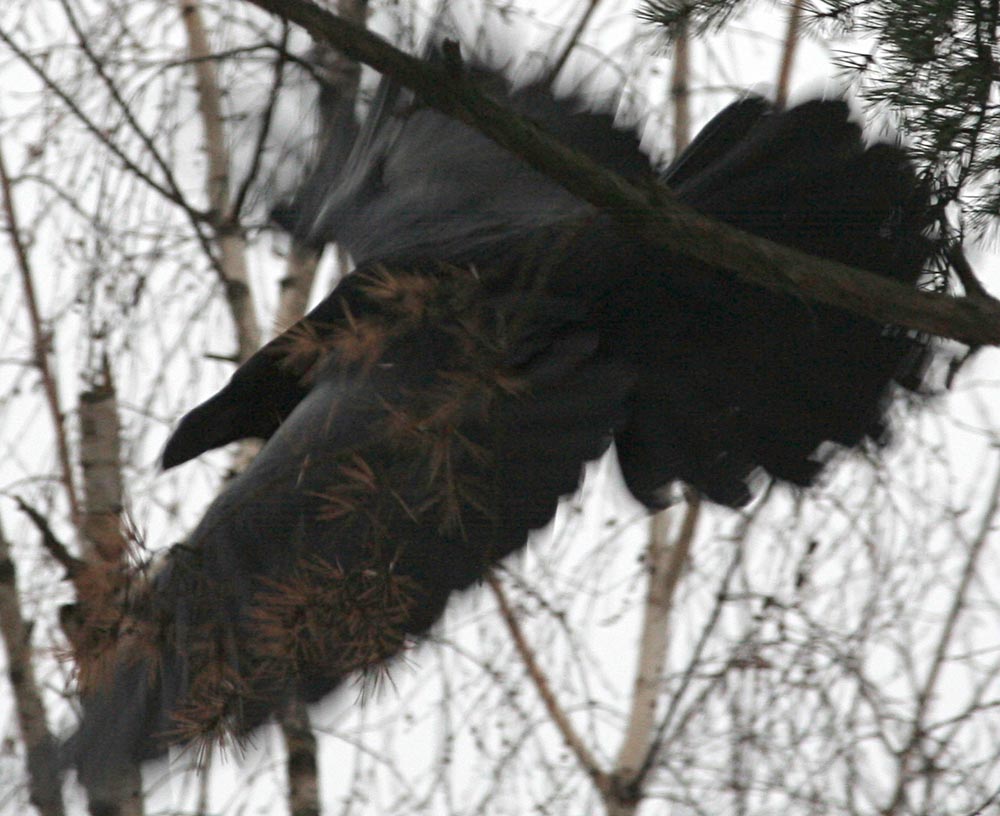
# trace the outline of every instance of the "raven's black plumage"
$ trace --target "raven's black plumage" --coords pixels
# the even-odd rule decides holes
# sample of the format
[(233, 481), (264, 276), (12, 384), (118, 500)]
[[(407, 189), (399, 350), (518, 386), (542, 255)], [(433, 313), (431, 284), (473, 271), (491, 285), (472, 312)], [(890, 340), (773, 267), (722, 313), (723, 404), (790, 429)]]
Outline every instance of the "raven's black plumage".
[[(656, 508), (667, 485), (681, 479), (718, 502), (736, 506), (750, 500), (758, 473), (803, 486), (815, 479), (829, 443), (850, 446), (883, 438), (886, 407), (895, 382), (919, 383), (929, 354), (924, 342), (853, 315), (740, 284), (730, 276), (636, 241), (626, 230), (470, 129), (418, 105), (395, 84), (386, 81), (351, 146), (327, 151), (346, 160), (321, 164), (279, 218), (301, 241), (342, 243), (359, 267), (304, 319), (241, 366), (225, 389), (185, 417), (163, 453), (168, 468), (234, 439), (253, 436), (270, 440), (256, 460), (219, 495), (185, 546), (173, 552), (134, 615), (144, 636), (124, 644), (111, 683), (84, 695), (85, 718), (66, 750), (83, 777), (95, 781), (124, 762), (161, 754), (169, 740), (194, 737), (216, 724), (242, 730), (260, 723), (292, 692), (317, 700), (352, 671), (376, 666), (434, 623), (453, 591), (467, 587), (551, 519), (559, 497), (576, 489), (582, 466), (615, 441), (627, 484), (636, 498)], [(661, 177), (690, 206), (759, 235), (915, 285), (933, 249), (926, 236), (928, 199), (902, 149), (882, 143), (866, 148), (842, 101), (813, 101), (784, 112), (752, 96), (724, 109)], [(635, 181), (655, 176), (634, 135), (538, 86), (511, 92), (498, 77), (481, 72), (489, 88), (571, 145)]]

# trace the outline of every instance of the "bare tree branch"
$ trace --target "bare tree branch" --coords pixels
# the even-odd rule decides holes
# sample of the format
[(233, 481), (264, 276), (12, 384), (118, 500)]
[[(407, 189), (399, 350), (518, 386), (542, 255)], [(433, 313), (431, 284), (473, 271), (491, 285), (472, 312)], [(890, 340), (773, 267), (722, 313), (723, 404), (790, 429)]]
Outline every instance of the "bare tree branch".
[(793, 0), (789, 10), (786, 31), (776, 84), (776, 94), (775, 99), (776, 105), (781, 109), (787, 102), (791, 73), (800, 36), (800, 23), (803, 6), (803, 0)]
[(906, 795), (909, 784), (912, 780), (912, 764), (917, 759), (921, 746), (927, 735), (927, 708), (937, 692), (937, 685), (953, 640), (958, 621), (968, 603), (968, 591), (976, 575), (980, 557), (985, 549), (995, 524), (997, 512), (1000, 507), (1000, 456), (997, 471), (988, 493), (990, 497), (977, 533), (970, 545), (958, 586), (954, 590), (950, 607), (942, 626), (926, 677), (917, 695), (909, 736), (906, 743), (896, 752), (897, 758), (896, 782), (890, 802), (881, 812), (882, 816), (893, 816), (906, 811)]
[(674, 119), (673, 139), (675, 156), (679, 156), (689, 143), (691, 134), (690, 95), (690, 41), (683, 25), (674, 42), (674, 56), (671, 75), (671, 96)]
[(26, 514), (41, 535), (43, 548), (66, 570), (67, 577), (75, 579), (85, 567), (86, 562), (73, 556), (52, 530), (46, 518), (35, 508), (30, 505), (21, 497), (15, 496), (14, 499), (20, 510)]
[[(712, 610), (691, 653), (677, 689), (673, 693), (664, 714), (657, 725), (644, 760), (634, 779), (633, 786), (641, 787), (646, 777), (651, 773), (661, 752), (670, 741), (671, 731), (688, 689), (702, 665), (704, 653), (718, 624), (727, 601), (727, 594), (737, 570), (743, 560), (741, 546), (749, 534), (752, 524), (764, 506), (771, 489), (767, 490), (753, 509), (740, 520), (739, 527), (733, 537), (733, 553), (725, 573), (721, 579)], [(700, 704), (695, 702), (690, 709), (698, 709)]]
[(194, 234), (215, 267), (219, 263), (214, 257), (203, 228), (204, 223), (208, 218), (208, 214), (193, 207), (176, 185), (172, 176), (168, 177), (166, 184), (160, 182), (139, 166), (108, 134), (107, 130), (90, 118), (77, 103), (28, 52), (23, 49), (0, 26), (0, 38), (29, 70), (37, 76), (47, 88), (53, 92), (74, 116), (100, 144), (104, 146), (131, 174), (154, 190), (165, 199), (181, 208), (190, 223)]
[(486, 580), (497, 601), (501, 616), (510, 634), (516, 649), (552, 721), (566, 744), (576, 757), (581, 767), (593, 781), (601, 796), (606, 798), (611, 788), (610, 778), (582, 740), (556, 699), (548, 680), (538, 663), (531, 647), (528, 643), (507, 598), (502, 586), (494, 573), (488, 572)]
[[(165, 182), (162, 192), (169, 192), (175, 202), (186, 207), (181, 189), (174, 175), (171, 167), (160, 151), (151, 135), (143, 128), (134, 115), (132, 107), (122, 96), (115, 82), (106, 69), (104, 59), (94, 52), (89, 35), (82, 28), (68, 0), (59, 0), (65, 15), (77, 39), (77, 43), (114, 102), (125, 121), (138, 138), (146, 152), (163, 175)], [(144, 178), (145, 182), (150, 183), (152, 179)], [(160, 189), (154, 182), (154, 188)]]
[[(293, 816), (311, 816), (319, 813), (319, 772), (315, 738), (311, 732), (308, 709), (300, 700), (293, 700), (279, 719), (288, 753), (289, 805)], [(275, 323), (279, 331), (285, 330), (304, 316), (307, 310), (321, 254), (305, 244), (293, 240), (281, 286), (278, 308)], [(315, 43), (315, 61), (319, 67), (314, 79), (322, 85), (321, 93), (335, 94), (334, 105), (355, 105), (360, 77), (360, 64), (347, 59), (320, 41)], [(367, 0), (339, 0), (337, 8), (344, 17), (363, 27), (367, 16)], [(319, 112), (318, 139), (314, 147), (317, 158), (321, 153), (323, 141), (332, 135), (321, 104)]]
[(252, 184), (257, 177), (262, 161), (265, 146), (270, 132), (277, 100), (283, 86), (287, 55), (288, 28), (287, 24), (282, 27), (282, 36), (278, 46), (273, 71), (273, 76), (267, 102), (261, 117), (261, 121), (252, 153), (251, 166), (238, 186), (231, 209), (233, 219), (239, 219), (244, 202)]
[(244, 362), (261, 346), (261, 335), (246, 266), (246, 242), (236, 216), (230, 209), (230, 158), (226, 144), (220, 92), (214, 62), (206, 58), (211, 52), (198, 0), (178, 0), (186, 33), (198, 90), (198, 105), (205, 133), (205, 145), (208, 161), (207, 188), (211, 220), (216, 230), (216, 242), (219, 249), (219, 269), (225, 285), (225, 294), (236, 328), (238, 362)]
[(639, 652), (629, 721), (613, 773), (626, 787), (631, 785), (648, 752), (656, 719), (656, 710), (663, 668), (670, 642), (669, 622), (675, 591), (688, 560), (701, 508), (700, 498), (696, 492), (688, 490), (683, 519), (673, 544), (668, 541), (668, 513), (662, 512), (653, 517), (645, 560), (648, 577), (648, 587), (639, 644)]
[(293, 699), (281, 714), (280, 722), (287, 750), (287, 766), (289, 793), (289, 807), (291, 816), (320, 816), (318, 777), (316, 759), (316, 739), (312, 731), (306, 705), (300, 699)]
[(54, 740), (47, 727), (45, 710), (34, 672), (30, 625), (24, 620), (21, 610), (15, 565), (11, 555), (11, 547), (0, 527), (0, 634), (7, 650), (7, 675), (13, 691), (17, 719), (25, 749), (31, 803), (37, 808), (41, 816), (62, 816), (64, 809)]
[[(123, 529), (123, 482), (121, 470), (121, 432), (117, 395), (106, 355), (90, 389), (80, 394), (79, 413), (81, 432), (80, 452), (83, 477), (84, 508), (81, 522), (89, 574), (76, 580), (78, 603), (75, 616), (64, 610), (63, 627), (69, 639), (76, 647), (78, 662), (99, 661), (101, 656), (89, 653), (95, 648), (90, 629), (102, 632), (109, 621), (117, 620), (120, 614), (121, 594), (129, 588), (124, 567), (128, 552), (129, 540)], [(136, 764), (122, 769), (120, 774), (97, 787), (87, 786), (90, 810), (93, 816), (105, 816), (110, 809), (120, 816), (141, 816), (144, 809), (141, 771)], [(101, 651), (100, 636), (96, 650)]]
[(71, 517), (76, 523), (80, 511), (75, 481), (55, 375), (49, 361), (53, 344), (51, 333), (43, 328), (43, 322), (37, 300), (30, 261), (23, 239), (16, 209), (11, 181), (7, 169), (2, 147), (0, 143), (0, 189), (3, 195), (3, 205), (7, 223), (8, 233), (14, 252), (22, 283), (25, 306), (27, 310), (33, 341), (33, 362), (40, 375), (53, 427), (61, 473), (61, 478), (70, 508)]
[(103, 562), (118, 565), (125, 556), (128, 543), (122, 529), (123, 489), (122, 483), (120, 439), (121, 434), (117, 398), (107, 357), (102, 360), (102, 369), (92, 387), (80, 394), (79, 411), (81, 432), (80, 449), (84, 491), (84, 511), (81, 527), (85, 540), (95, 549), (87, 555), (89, 561), (97, 557)]
[(545, 85), (550, 85), (556, 81), (590, 21), (601, 0), (589, 0), (588, 4), (563, 47), (558, 58), (557, 57), (548, 71), (545, 81)]
[[(325, 103), (319, 106), (319, 139), (316, 148), (316, 159), (320, 157), (323, 141), (333, 135), (330, 131), (336, 124), (339, 118), (334, 114), (348, 105), (352, 110), (357, 97), (361, 72), (359, 63), (347, 58), (322, 41), (316, 41), (315, 46), (314, 75), (317, 82), (322, 84)], [(279, 331), (285, 330), (303, 317), (307, 309), (320, 257), (316, 250), (293, 240), (285, 277), (281, 282), (281, 292), (275, 323)], [(339, 0), (337, 8), (342, 17), (362, 27), (366, 24), (368, 0)], [(345, 253), (337, 251), (338, 270), (346, 269), (348, 264)]]
[(193, 224), (198, 224), (208, 216), (191, 207), (178, 189), (157, 181), (140, 167), (115, 143), (109, 139), (104, 129), (91, 119), (54, 79), (23, 49), (0, 27), (0, 39), (42, 82), (48, 89), (52, 91), (86, 129), (117, 158), (126, 169), (153, 189), (167, 200), (182, 207), (191, 214)]
[[(639, 771), (651, 745), (661, 681), (670, 642), (669, 615), (675, 588), (688, 557), (700, 504), (697, 493), (688, 490), (685, 516), (676, 542), (671, 547), (667, 539), (669, 511), (662, 511), (649, 519), (649, 541), (645, 556), (648, 573), (648, 582), (629, 720), (612, 774), (619, 782), (619, 788), (630, 791), (631, 795), (617, 807), (620, 816), (630, 816), (642, 798)], [(674, 156), (680, 155), (690, 141), (690, 49), (684, 24), (674, 42), (674, 56), (671, 74), (671, 96), (674, 115)]]

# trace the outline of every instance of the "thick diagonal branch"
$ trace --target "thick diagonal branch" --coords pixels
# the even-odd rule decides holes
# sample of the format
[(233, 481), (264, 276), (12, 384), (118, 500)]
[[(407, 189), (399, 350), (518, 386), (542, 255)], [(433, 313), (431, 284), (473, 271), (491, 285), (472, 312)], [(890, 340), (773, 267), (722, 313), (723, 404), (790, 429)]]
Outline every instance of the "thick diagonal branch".
[(744, 232), (703, 215), (677, 200), (669, 190), (657, 185), (636, 187), (552, 138), (522, 116), (518, 116), (482, 93), (452, 59), (433, 65), (401, 52), (379, 37), (328, 12), (308, 0), (248, 0), (255, 5), (306, 28), (313, 37), (327, 41), (348, 56), (381, 71), (417, 93), (424, 103), (482, 132), (584, 200), (615, 215), (643, 240), (704, 264), (708, 268), (729, 271), (743, 281), (838, 307), (876, 320), (977, 345), (1000, 345), (1000, 301), (976, 295), (956, 297), (916, 290), (892, 280), (830, 260), (817, 258)]

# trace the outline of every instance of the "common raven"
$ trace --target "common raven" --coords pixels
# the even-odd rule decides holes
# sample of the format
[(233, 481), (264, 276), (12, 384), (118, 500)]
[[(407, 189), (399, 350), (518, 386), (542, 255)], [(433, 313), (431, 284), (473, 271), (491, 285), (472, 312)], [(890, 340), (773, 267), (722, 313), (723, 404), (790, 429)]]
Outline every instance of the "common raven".
[[(594, 209), (478, 133), (424, 106), (387, 78), (358, 128), (345, 112), (327, 155), (276, 218), (299, 239), (317, 246), (337, 241), (357, 266), (318, 307), (242, 365), (225, 388), (185, 417), (165, 448), (164, 465), (170, 468), (221, 444), (251, 436), (268, 440), (252, 464), (224, 488), (186, 543), (177, 547), (129, 611), (108, 681), (85, 691), (83, 721), (65, 751), (85, 781), (97, 782), (125, 763), (161, 755), (169, 744), (225, 730), (241, 734), (261, 723), (292, 695), (316, 701), (355, 671), (373, 671), (437, 620), (453, 592), (467, 588), (552, 518), (559, 499), (577, 489), (582, 467), (615, 444), (627, 487), (646, 507), (661, 507), (670, 484), (683, 482), (724, 506), (744, 505), (767, 478), (802, 486), (812, 484), (832, 448), (885, 440), (887, 408), (895, 388), (920, 385), (931, 351), (925, 339), (845, 312), (742, 284), (730, 275), (638, 240), (611, 214)], [(916, 286), (932, 255), (930, 196), (901, 147), (883, 143), (866, 145), (844, 102), (816, 100), (782, 111), (757, 96), (742, 97), (718, 114), (672, 164), (658, 174), (632, 133), (615, 128), (612, 116), (535, 84), (515, 89), (499, 72), (471, 68), (487, 91), (604, 166), (637, 183), (664, 183), (695, 209), (760, 236)]]

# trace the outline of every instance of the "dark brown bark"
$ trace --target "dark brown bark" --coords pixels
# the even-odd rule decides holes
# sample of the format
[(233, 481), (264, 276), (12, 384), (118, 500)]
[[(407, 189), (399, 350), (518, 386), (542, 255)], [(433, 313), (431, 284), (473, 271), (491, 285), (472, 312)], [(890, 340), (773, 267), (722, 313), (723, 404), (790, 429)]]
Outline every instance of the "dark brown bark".
[(30, 800), (41, 816), (62, 816), (64, 810), (55, 752), (55, 742), (47, 727), (45, 709), (34, 672), (30, 625), (25, 621), (21, 610), (15, 563), (12, 558), (9, 544), (0, 528), (0, 633), (7, 652), (7, 673), (14, 697), (17, 720), (25, 748)]

